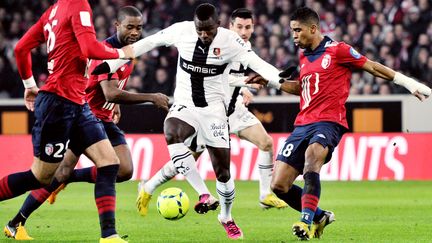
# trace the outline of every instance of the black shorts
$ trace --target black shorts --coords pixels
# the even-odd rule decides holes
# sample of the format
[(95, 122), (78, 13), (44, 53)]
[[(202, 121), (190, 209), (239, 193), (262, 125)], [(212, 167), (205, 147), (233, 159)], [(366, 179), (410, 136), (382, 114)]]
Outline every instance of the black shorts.
[(88, 104), (80, 105), (72, 102), (55, 94), (41, 91), (37, 96), (35, 103), (35, 122), (32, 131), (32, 137), (34, 156), (39, 157), (43, 161), (53, 163), (61, 162), (72, 137), (76, 137), (82, 145), (87, 147), (97, 142), (107, 138), (107, 136), (101, 124), (91, 112)]
[[(110, 142), (113, 147), (120, 145), (127, 144), (124, 133), (120, 129), (117, 125), (112, 122), (109, 122), (101, 121), (102, 126), (106, 133)], [(72, 136), (71, 141), (69, 145), (69, 149), (78, 157), (82, 154), (87, 147), (86, 144), (81, 143), (79, 137)]]
[(334, 149), (340, 141), (343, 135), (347, 130), (346, 128), (336, 123), (330, 122), (319, 122), (302, 126), (297, 126), (289, 137), (288, 137), (283, 146), (278, 152), (277, 159), (286, 163), (292, 166), (302, 175), (305, 162), (305, 153), (308, 146), (313, 143), (320, 143), (324, 148), (328, 147), (329, 151), (325, 161), (326, 164), (331, 159)]

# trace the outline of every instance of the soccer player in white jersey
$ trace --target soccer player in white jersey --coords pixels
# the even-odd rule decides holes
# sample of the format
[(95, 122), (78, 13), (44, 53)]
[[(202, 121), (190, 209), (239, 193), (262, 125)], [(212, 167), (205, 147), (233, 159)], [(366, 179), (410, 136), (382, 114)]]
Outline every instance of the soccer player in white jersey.
[[(209, 193), (195, 165), (195, 160), (188, 148), (191, 144), (192, 139), (196, 136), (197, 144), (204, 144), (208, 150), (216, 176), (216, 188), (221, 204), (221, 208), (218, 219), (226, 231), (229, 238), (234, 239), (243, 238), (243, 233), (231, 217), (231, 210), (235, 195), (234, 181), (230, 174), (230, 149), (227, 112), (226, 108), (228, 104), (227, 93), (229, 88), (228, 77), (229, 73), (228, 64), (238, 62), (250, 68), (268, 80), (271, 87), (280, 88), (279, 77), (279, 71), (256, 55), (235, 32), (219, 27), (219, 21), (216, 9), (213, 5), (205, 3), (198, 6), (195, 12), (194, 21), (177, 23), (137, 42), (133, 46), (135, 56), (138, 56), (158, 46), (168, 46), (173, 45), (177, 48), (179, 53), (174, 96), (174, 103), (164, 123), (164, 132), (171, 159), (177, 171), (185, 176), (188, 181), (200, 195)], [(125, 63), (120, 60), (111, 62), (107, 61), (94, 70), (93, 74), (99, 74), (103, 72), (113, 72)]]
[[(288, 206), (287, 203), (273, 195), (270, 188), (271, 177), (273, 165), (273, 141), (266, 131), (261, 123), (246, 107), (253, 95), (247, 88), (239, 86), (244, 85), (245, 68), (239, 63), (234, 63), (231, 67), (230, 75), (235, 75), (235, 79), (230, 77), (230, 91), (229, 95), (230, 99), (228, 107), (229, 124), (230, 133), (235, 134), (240, 138), (255, 144), (259, 149), (257, 161), (257, 165), (259, 169), (259, 185), (260, 193), (259, 202), (262, 208), (283, 208)], [(172, 162), (169, 161), (151, 178), (145, 184), (143, 180), (140, 184), (137, 201), (138, 212), (143, 216), (147, 215), (149, 202), (154, 191), (158, 187), (178, 174)], [(245, 42), (250, 48), (249, 40), (254, 30), (253, 18), (251, 10), (240, 8), (233, 11), (231, 15), (230, 29), (236, 32)], [(218, 201), (209, 194), (202, 194), (195, 208), (198, 213), (205, 213), (209, 210), (215, 210), (218, 205)], [(194, 152), (194, 157), (198, 158), (206, 146), (194, 146), (194, 148), (189, 148)], [(245, 99), (241, 96), (244, 95)]]

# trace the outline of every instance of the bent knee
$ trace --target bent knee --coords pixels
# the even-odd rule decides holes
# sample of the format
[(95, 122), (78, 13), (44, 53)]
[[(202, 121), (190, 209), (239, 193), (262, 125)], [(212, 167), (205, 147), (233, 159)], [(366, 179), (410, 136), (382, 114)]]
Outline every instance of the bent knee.
[(290, 185), (279, 183), (272, 182), (270, 188), (271, 186), (271, 189), (276, 195), (284, 193), (287, 193), (289, 191), (290, 187)]
[(230, 178), (230, 174), (229, 170), (223, 170), (221, 171), (217, 173), (216, 172), (216, 177), (219, 182), (223, 182), (223, 183), (227, 182)]
[(261, 140), (258, 144), (259, 145), (257, 145), (260, 150), (268, 152), (273, 151), (273, 142), (272, 138), (268, 135), (267, 137), (266, 135), (266, 138)]
[(128, 168), (126, 169), (120, 168), (119, 173), (118, 171), (117, 180), (115, 181), (120, 182), (122, 182), (127, 181), (131, 179), (133, 174), (133, 170), (132, 168)]

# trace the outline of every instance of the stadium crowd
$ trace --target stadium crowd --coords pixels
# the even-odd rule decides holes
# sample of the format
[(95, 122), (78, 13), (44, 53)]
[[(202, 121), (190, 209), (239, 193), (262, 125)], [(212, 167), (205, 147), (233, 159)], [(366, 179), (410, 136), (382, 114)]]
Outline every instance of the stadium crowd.
[[(297, 64), (297, 49), (292, 42), (289, 29), (290, 16), (295, 8), (306, 5), (317, 11), (321, 18), (321, 32), (338, 41), (343, 41), (353, 46), (363, 54), (392, 68), (414, 77), (432, 87), (432, 0), (329, 0), (325, 1), (305, 0), (253, 0), (235, 1), (223, 0), (219, 1), (175, 0), (89, 0), (94, 12), (93, 19), (98, 40), (102, 40), (115, 33), (112, 22), (115, 21), (115, 13), (119, 7), (132, 4), (142, 11), (145, 19), (144, 36), (152, 34), (176, 22), (187, 20), (191, 20), (195, 7), (202, 2), (210, 2), (220, 9), (221, 26), (228, 27), (230, 13), (234, 8), (245, 7), (255, 12), (255, 32), (252, 39), (253, 50), (261, 57), (281, 69)], [(23, 95), (23, 88), (17, 71), (12, 49), (19, 39), (53, 1), (49, 0), (34, 1), (30, 0), (1, 0), (0, 8), (0, 98), (17, 98)], [(177, 55), (176, 48), (161, 47), (139, 57), (136, 61), (136, 68), (128, 83), (128, 91), (151, 92), (161, 92), (168, 95), (173, 95)], [(354, 72), (351, 81), (351, 94), (383, 94), (406, 93), (404, 89), (388, 83), (365, 72)], [(42, 84), (47, 77), (47, 56), (45, 47), (34, 50), (32, 58), (35, 78)], [(257, 94), (261, 96), (280, 94), (272, 89), (261, 89)]]

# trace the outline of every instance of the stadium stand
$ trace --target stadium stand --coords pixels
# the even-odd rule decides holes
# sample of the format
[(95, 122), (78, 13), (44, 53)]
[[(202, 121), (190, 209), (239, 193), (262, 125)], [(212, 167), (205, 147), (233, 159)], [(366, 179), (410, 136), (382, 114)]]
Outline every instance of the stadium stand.
[[(252, 40), (254, 51), (265, 60), (281, 69), (297, 63), (297, 49), (290, 40), (289, 17), (296, 7), (305, 5), (314, 9), (320, 14), (322, 32), (336, 40), (347, 42), (369, 58), (379, 61), (388, 66), (414, 77), (432, 87), (432, 1), (428, 0), (329, 0), (325, 1), (305, 0), (247, 0), (241, 1), (205, 1), (210, 2), (219, 7), (222, 26), (228, 27), (230, 14), (233, 9), (240, 7), (247, 7), (255, 13), (255, 33)], [(23, 88), (17, 72), (13, 52), (13, 48), (18, 40), (53, 1), (49, 0), (36, 1), (28, 0), (1, 0), (0, 5), (0, 98), (17, 98), (23, 96)], [(115, 10), (121, 6), (133, 4), (143, 12), (146, 23), (143, 33), (147, 36), (173, 23), (190, 19), (196, 6), (203, 1), (191, 0), (140, 0), (136, 1), (120, 0), (90, 0), (94, 14), (93, 18), (98, 39), (102, 40), (114, 33), (111, 22), (115, 20)], [(136, 60), (136, 68), (128, 84), (128, 89), (140, 92), (161, 92), (171, 96), (174, 89), (174, 80), (177, 55), (175, 48), (163, 48), (154, 50)], [(364, 73), (353, 73), (351, 94), (383, 94), (406, 93), (407, 91)], [(43, 83), (47, 76), (46, 65), (47, 58), (46, 51), (44, 47), (33, 51), (34, 74), (38, 82)], [(263, 89), (257, 93), (263, 96), (279, 94), (275, 90)]]

